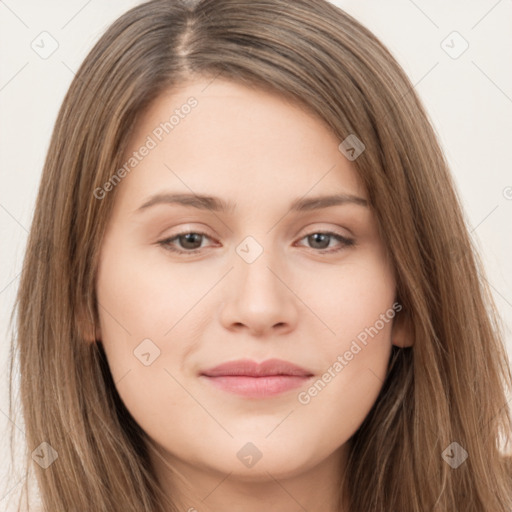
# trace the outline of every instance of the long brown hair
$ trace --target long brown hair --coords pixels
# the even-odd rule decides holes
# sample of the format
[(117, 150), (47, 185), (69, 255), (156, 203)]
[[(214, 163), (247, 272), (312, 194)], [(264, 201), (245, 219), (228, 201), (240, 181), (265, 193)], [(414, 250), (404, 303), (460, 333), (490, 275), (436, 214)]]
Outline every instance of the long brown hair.
[[(397, 298), (403, 309), (399, 316), (410, 324), (414, 346), (401, 349), (393, 347), (387, 378), (373, 408), (351, 440), (346, 478), (339, 486), (347, 489), (351, 512), (422, 512), (426, 511), (507, 512), (512, 508), (511, 458), (504, 455), (503, 443), (511, 440), (512, 424), (506, 393), (512, 386), (512, 378), (493, 302), (470, 238), (449, 171), (428, 116), (403, 70), (376, 37), (348, 14), (324, 0), (209, 0), (199, 1), (153, 0), (132, 9), (110, 26), (79, 68), (60, 109), (42, 175), (15, 308), (17, 315), (11, 363), (11, 419), (15, 414), (14, 366), (19, 358), (19, 391), (27, 445), (26, 476), (35, 471), (44, 510), (112, 512), (169, 511), (177, 508), (165, 500), (149, 460), (147, 439), (119, 399), (100, 343), (85, 343), (84, 326), (99, 321), (94, 283), (102, 238), (116, 194), (115, 188), (99, 200), (94, 194), (120, 167), (131, 129), (153, 100), (192, 77), (223, 77), (251, 87), (269, 88), (320, 117), (340, 141), (353, 134), (365, 144), (365, 151), (353, 162), (366, 188), (397, 275)], [(56, 451), (58, 460), (45, 469), (33, 461), (32, 451), (45, 442)], [(467, 459), (456, 469), (445, 461), (455, 448), (467, 451)]]

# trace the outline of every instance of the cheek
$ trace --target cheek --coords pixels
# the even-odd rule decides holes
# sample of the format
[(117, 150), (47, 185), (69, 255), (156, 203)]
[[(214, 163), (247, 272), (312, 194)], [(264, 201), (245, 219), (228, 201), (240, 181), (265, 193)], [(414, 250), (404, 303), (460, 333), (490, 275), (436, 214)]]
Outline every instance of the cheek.
[[(196, 273), (175, 271), (166, 273), (165, 265), (148, 264), (147, 258), (138, 257), (135, 251), (111, 251), (112, 246), (106, 246), (98, 273), (96, 286), (100, 317), (101, 339), (116, 388), (123, 402), (136, 421), (147, 431), (152, 431), (156, 425), (164, 424), (167, 436), (179, 435), (175, 431), (175, 422), (169, 421), (169, 411), (178, 411), (190, 407), (190, 398), (181, 388), (181, 363), (196, 345), (197, 333), (203, 329), (202, 324), (208, 317), (199, 299), (211, 288), (211, 283)], [(201, 424), (201, 410), (194, 409), (189, 416), (197, 415), (197, 421)]]
[(177, 267), (169, 271), (169, 266), (165, 266), (165, 259), (160, 256), (159, 261), (153, 261), (145, 255), (144, 251), (125, 250), (114, 253), (107, 244), (98, 273), (96, 286), (100, 313), (102, 337), (119, 344), (124, 340), (129, 339), (130, 347), (145, 338), (163, 339), (170, 336), (175, 326), (193, 310), (198, 301), (212, 287), (211, 271), (206, 275)]
[(297, 398), (303, 414), (322, 419), (325, 424), (330, 426), (330, 436), (326, 437), (325, 443), (341, 444), (347, 441), (358, 429), (368, 414), (376, 400), (384, 382), (387, 365), (390, 353), (390, 346), (384, 341), (380, 341), (376, 338), (371, 341), (372, 345), (355, 349), (349, 360), (346, 354), (335, 360), (317, 380), (311, 383), (311, 386), (298, 394)]
[[(385, 314), (393, 306), (396, 292), (394, 276), (392, 270), (383, 257), (380, 251), (366, 251), (344, 264), (321, 267), (309, 277), (301, 279), (300, 292), (307, 303), (329, 329), (325, 331), (324, 340), (328, 342), (326, 351), (343, 349), (347, 342), (377, 323), (381, 338), (389, 337), (389, 329), (391, 322), (382, 323), (381, 315)], [(394, 315), (393, 311), (388, 314)]]
[(310, 292), (307, 299), (329, 330), (323, 329), (323, 336), (316, 336), (315, 350), (322, 355), (324, 373), (307, 388), (298, 393), (297, 400), (301, 407), (313, 417), (321, 417), (332, 424), (341, 426), (336, 431), (341, 440), (355, 432), (369, 412), (379, 393), (385, 379), (392, 346), (391, 331), (398, 304), (395, 303), (395, 284), (393, 273), (378, 252), (344, 267), (326, 269), (326, 275), (317, 274), (316, 279), (303, 284)]

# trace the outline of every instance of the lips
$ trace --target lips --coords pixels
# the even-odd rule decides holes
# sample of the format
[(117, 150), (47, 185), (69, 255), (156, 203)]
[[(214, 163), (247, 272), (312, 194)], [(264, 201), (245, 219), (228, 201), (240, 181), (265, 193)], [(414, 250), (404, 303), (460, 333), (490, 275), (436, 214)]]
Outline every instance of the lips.
[(221, 364), (202, 372), (202, 374), (210, 377), (227, 376), (236, 376), (259, 377), (283, 375), (288, 376), (300, 376), (304, 377), (314, 375), (309, 371), (295, 364), (279, 359), (271, 359), (258, 363), (254, 361), (246, 359), (242, 359)]
[(201, 372), (200, 376), (218, 389), (250, 398), (264, 398), (277, 395), (301, 386), (312, 377), (313, 373), (306, 369), (284, 360), (276, 359), (270, 359), (259, 363), (246, 359), (224, 363)]

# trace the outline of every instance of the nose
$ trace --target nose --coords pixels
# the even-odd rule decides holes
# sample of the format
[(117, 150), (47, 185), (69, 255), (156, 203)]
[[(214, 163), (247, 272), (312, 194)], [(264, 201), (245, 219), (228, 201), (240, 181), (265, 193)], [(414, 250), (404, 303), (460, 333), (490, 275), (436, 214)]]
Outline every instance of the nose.
[(298, 301), (288, 283), (287, 274), (283, 264), (278, 264), (275, 259), (270, 258), (266, 249), (254, 262), (248, 263), (236, 256), (234, 269), (228, 279), (226, 290), (226, 299), (223, 303), (221, 314), (221, 322), (226, 329), (233, 331), (245, 331), (251, 335), (260, 336), (283, 334), (294, 330), (298, 320)]

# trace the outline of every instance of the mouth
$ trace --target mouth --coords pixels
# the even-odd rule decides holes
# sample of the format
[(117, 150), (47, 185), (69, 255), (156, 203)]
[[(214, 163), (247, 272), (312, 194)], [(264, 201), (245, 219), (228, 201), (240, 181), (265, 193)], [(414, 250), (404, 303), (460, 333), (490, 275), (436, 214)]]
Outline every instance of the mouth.
[(226, 392), (235, 394), (250, 398), (263, 398), (275, 396), (299, 387), (305, 384), (314, 374), (310, 371), (287, 361), (276, 359), (271, 359), (258, 363), (251, 360), (245, 359), (225, 363), (201, 372), (200, 376), (215, 387)]

